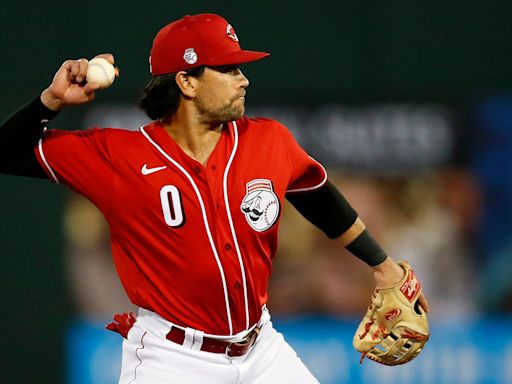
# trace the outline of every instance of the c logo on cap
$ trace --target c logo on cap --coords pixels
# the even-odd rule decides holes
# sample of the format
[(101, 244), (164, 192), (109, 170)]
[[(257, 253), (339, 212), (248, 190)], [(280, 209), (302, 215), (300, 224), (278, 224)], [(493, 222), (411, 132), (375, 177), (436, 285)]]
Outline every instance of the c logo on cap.
[(231, 39), (236, 42), (239, 42), (239, 40), (233, 28), (230, 24), (228, 24), (226, 30), (226, 35)]
[(194, 64), (197, 62), (198, 58), (198, 57), (194, 49), (193, 48), (189, 48), (185, 50), (183, 57), (187, 64)]

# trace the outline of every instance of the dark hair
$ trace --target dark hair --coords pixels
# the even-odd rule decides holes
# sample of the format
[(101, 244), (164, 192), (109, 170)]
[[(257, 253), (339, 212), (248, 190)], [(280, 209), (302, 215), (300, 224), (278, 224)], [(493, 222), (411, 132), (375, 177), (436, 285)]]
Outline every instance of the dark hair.
[[(181, 91), (175, 80), (176, 73), (169, 73), (171, 74), (166, 74), (154, 76), (151, 80), (145, 87), (141, 98), (138, 103), (138, 105), (147, 115), (150, 119), (155, 120), (161, 119), (174, 114), (178, 107), (181, 95)], [(198, 77), (202, 75), (204, 71), (204, 66), (200, 66), (189, 69), (186, 72), (188, 76)]]

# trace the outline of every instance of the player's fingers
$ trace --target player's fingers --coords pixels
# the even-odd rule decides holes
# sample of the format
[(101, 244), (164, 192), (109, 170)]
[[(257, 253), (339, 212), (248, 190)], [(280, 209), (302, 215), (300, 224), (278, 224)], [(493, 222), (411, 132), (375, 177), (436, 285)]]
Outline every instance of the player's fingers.
[(75, 81), (76, 78), (80, 70), (80, 65), (78, 61), (76, 60), (70, 60), (72, 61), (68, 61), (69, 75), (69, 77), (71, 81)]
[(419, 299), (419, 303), (425, 311), (426, 312), (428, 313), (430, 309), (429, 306), (428, 302), (423, 294), (424, 293), (421, 293)]
[(65, 60), (67, 61), (63, 62), (59, 70), (59, 71), (64, 70), (62, 71), (70, 72), (73, 64), (74, 60)]
[(52, 84), (55, 84), (60, 82), (64, 80), (66, 82), (70, 82), (72, 81), (73, 61), (74, 60), (65, 60), (67, 61), (63, 62), (61, 66), (55, 74), (53, 79)]
[(78, 72), (75, 80), (77, 83), (81, 83), (85, 80), (87, 72), (88, 64), (88, 60), (84, 58), (82, 58), (77, 61), (78, 65)]

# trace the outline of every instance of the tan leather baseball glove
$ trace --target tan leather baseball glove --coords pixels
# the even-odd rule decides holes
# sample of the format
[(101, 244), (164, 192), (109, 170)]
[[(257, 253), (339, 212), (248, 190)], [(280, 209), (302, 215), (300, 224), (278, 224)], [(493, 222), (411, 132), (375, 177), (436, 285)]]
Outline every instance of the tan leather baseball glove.
[(356, 350), (362, 353), (360, 363), (366, 357), (381, 364), (388, 365), (398, 365), (406, 363), (415, 358), (422, 350), (430, 335), (428, 322), (425, 311), (418, 302), (421, 292), (421, 287), (411, 267), (405, 262), (398, 263), (405, 271), (405, 275), (399, 283), (389, 288), (375, 290), (370, 305), (353, 338), (353, 344)]

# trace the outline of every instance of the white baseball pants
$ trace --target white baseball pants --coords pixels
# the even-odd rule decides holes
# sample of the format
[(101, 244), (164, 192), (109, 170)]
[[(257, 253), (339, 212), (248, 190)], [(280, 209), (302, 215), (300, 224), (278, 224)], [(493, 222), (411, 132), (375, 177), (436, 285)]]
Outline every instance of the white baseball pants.
[(263, 327), (255, 344), (247, 355), (239, 357), (229, 357), (224, 354), (205, 352), (174, 343), (164, 338), (173, 325), (150, 311), (140, 310), (137, 320), (128, 334), (128, 339), (123, 342), (122, 366), (119, 384), (309, 384), (319, 384), (280, 333), (275, 330), (269, 320)]

